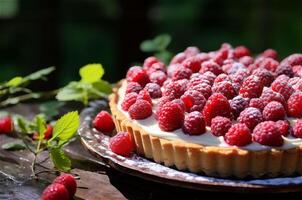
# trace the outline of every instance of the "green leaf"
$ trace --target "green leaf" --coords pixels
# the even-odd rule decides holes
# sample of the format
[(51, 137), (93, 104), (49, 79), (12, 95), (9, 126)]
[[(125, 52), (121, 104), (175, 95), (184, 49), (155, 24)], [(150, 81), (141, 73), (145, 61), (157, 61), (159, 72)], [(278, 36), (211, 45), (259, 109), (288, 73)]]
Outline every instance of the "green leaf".
[(83, 101), (85, 93), (84, 94), (83, 88), (79, 87), (79, 82), (72, 82), (60, 90), (56, 96), (56, 99), (60, 101)]
[(48, 67), (50, 68), (46, 68), (35, 72), (23, 78), (24, 81), (31, 81), (40, 79), (49, 74), (55, 70), (55, 67)]
[(40, 104), (39, 108), (40, 112), (44, 115), (47, 120), (49, 120), (53, 119), (53, 117), (57, 116), (59, 113), (59, 109), (64, 105), (66, 104), (64, 102), (54, 101), (48, 101), (46, 102), (45, 102), (41, 104)]
[(110, 83), (106, 81), (102, 80), (100, 80), (94, 83), (93, 84), (93, 88), (97, 89), (98, 91), (103, 93), (108, 94), (112, 93), (112, 87)]
[(67, 172), (71, 170), (71, 162), (69, 158), (65, 155), (64, 151), (60, 148), (51, 148), (50, 151), (50, 156), (52, 160), (54, 165), (57, 169), (62, 171)]
[(39, 140), (41, 140), (45, 137), (44, 136), (46, 129), (46, 122), (43, 116), (41, 115), (37, 115), (35, 118), (37, 130), (39, 134)]
[(161, 51), (155, 54), (156, 59), (157, 58), (166, 64), (168, 64), (170, 61), (173, 55), (171, 52), (167, 51)]
[(5, 150), (12, 150), (10, 151), (21, 150), (26, 149), (26, 145), (24, 144), (22, 140), (14, 140), (16, 141), (9, 142), (2, 145), (1, 148)]
[(30, 132), (30, 128), (28, 126), (29, 122), (26, 120), (20, 117), (17, 117), (17, 125), (19, 129), (20, 132), (24, 133), (28, 133)]
[(141, 51), (146, 52), (152, 52), (161, 51), (165, 50), (170, 43), (171, 41), (171, 36), (167, 34), (161, 34), (150, 40), (146, 40), (141, 43), (140, 47)]
[(79, 116), (77, 111), (73, 111), (66, 114), (59, 119), (54, 126), (52, 139), (51, 137), (50, 142), (55, 139), (58, 140), (59, 140), (59, 144), (63, 144), (72, 138), (75, 134), (79, 126), (80, 122)]
[(12, 87), (16, 87), (23, 83), (23, 78), (19, 76), (15, 77), (10, 80), (6, 83), (7, 86)]
[(87, 83), (93, 83), (100, 80), (104, 74), (104, 70), (101, 64), (89, 64), (82, 67), (79, 72), (81, 77), (81, 81)]

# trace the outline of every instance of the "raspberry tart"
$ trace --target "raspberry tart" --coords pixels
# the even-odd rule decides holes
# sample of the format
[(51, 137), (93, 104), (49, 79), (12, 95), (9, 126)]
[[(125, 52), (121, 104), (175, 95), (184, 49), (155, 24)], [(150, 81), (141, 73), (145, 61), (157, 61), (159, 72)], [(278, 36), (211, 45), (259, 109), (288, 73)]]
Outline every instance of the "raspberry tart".
[(294, 175), (302, 173), (302, 118), (302, 78), (302, 54), (292, 54), (279, 62), (276, 50), (269, 49), (253, 58), (248, 48), (241, 46), (234, 48), (228, 44), (222, 44), (219, 50), (206, 53), (195, 47), (189, 47), (184, 51), (176, 55), (167, 66), (154, 57), (150, 57), (145, 60), (142, 66), (134, 66), (129, 69), (125, 79), (119, 82), (110, 97), (110, 106), (115, 124), (118, 131), (129, 132), (137, 153), (156, 162), (182, 170), (198, 173), (203, 173), (210, 176), (243, 178), (248, 177), (270, 177)]

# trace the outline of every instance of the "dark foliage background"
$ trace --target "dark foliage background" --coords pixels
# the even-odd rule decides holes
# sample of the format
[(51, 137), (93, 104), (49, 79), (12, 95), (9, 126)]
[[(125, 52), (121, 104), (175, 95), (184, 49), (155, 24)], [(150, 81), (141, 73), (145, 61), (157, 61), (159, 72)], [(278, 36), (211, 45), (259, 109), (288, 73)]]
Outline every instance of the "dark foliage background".
[(207, 51), (217, 49), (222, 42), (228, 42), (235, 46), (242, 44), (247, 45), (255, 54), (269, 47), (275, 48), (279, 53), (281, 58), (295, 52), (302, 52), (302, 16), (301, 11), (302, 1), (262, 0), (185, 0), (159, 0), (155, 1), (147, 0), (22, 0), (0, 0), (0, 81), (6, 80), (16, 75), (24, 75), (41, 68), (55, 65), (57, 70), (45, 87), (40, 84), (35, 86), (41, 89), (49, 89), (59, 87), (71, 80), (78, 79), (78, 68), (88, 63), (98, 62), (102, 63), (106, 70), (105, 79), (111, 82), (116, 81), (123, 77), (126, 69), (136, 62), (142, 62), (147, 55), (139, 51), (139, 44), (144, 40), (161, 33), (169, 33), (173, 39), (169, 49), (173, 52), (178, 52), (190, 45), (196, 45), (202, 50)]

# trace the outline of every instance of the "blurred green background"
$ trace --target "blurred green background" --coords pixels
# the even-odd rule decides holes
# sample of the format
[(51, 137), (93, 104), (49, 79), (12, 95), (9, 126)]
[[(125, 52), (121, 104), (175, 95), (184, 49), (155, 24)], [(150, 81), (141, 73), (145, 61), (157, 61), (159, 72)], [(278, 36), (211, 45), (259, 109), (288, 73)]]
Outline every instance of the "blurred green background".
[(25, 75), (38, 69), (50, 66), (57, 66), (57, 71), (51, 77), (47, 85), (39, 88), (48, 89), (55, 88), (63, 85), (69, 81), (78, 79), (78, 68), (88, 63), (102, 63), (106, 70), (105, 79), (111, 82), (115, 82), (124, 76), (125, 71), (135, 62), (141, 62), (148, 55), (140, 51), (139, 44), (144, 40), (155, 36), (161, 33), (169, 33), (172, 37), (172, 43), (169, 48), (172, 52), (179, 52), (191, 45), (197, 45), (202, 51), (217, 50), (222, 42), (229, 42), (234, 46), (242, 44), (248, 46), (255, 54), (269, 47), (274, 48), (278, 51), (281, 58), (295, 52), (302, 52), (302, 1), (262, 0), (185, 0), (159, 0), (155, 1), (147, 0), (22, 0), (0, 0), (0, 82), (8, 79), (16, 75)]

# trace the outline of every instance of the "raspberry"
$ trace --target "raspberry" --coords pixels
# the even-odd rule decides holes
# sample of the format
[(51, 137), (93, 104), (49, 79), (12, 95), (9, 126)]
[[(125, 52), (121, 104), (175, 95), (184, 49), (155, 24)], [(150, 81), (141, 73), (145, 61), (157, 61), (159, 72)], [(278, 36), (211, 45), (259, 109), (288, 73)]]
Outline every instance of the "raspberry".
[(180, 83), (183, 83), (180, 81), (173, 81), (169, 83), (168, 84), (163, 86), (163, 96), (170, 96), (175, 98), (179, 98), (183, 95), (186, 90), (186, 85)]
[(237, 120), (241, 123), (242, 123), (246, 124), (249, 129), (252, 130), (253, 130), (256, 125), (263, 121), (263, 117), (261, 111), (258, 109), (253, 107), (249, 107), (245, 109), (240, 113), (240, 114)]
[(255, 63), (259, 68), (263, 68), (268, 70), (274, 72), (279, 64), (279, 62), (271, 58), (260, 58), (256, 59)]
[(277, 122), (275, 123), (280, 132), (283, 136), (287, 136), (288, 134), (293, 132), (292, 127), (291, 127), (289, 122), (286, 120), (277, 120), (279, 121), (275, 121)]
[(238, 62), (235, 62), (231, 64), (229, 68), (228, 68), (226, 72), (229, 74), (235, 74), (240, 72), (241, 73), (246, 72), (243, 74), (247, 74), (244, 76), (248, 76), (249, 74), (249, 72), (247, 68), (242, 64)]
[(149, 75), (150, 77), (150, 82), (155, 83), (161, 86), (163, 85), (163, 84), (167, 79), (167, 75), (162, 71), (158, 71), (154, 72)]
[(126, 156), (130, 156), (132, 152), (134, 149), (133, 142), (131, 137), (129, 133), (127, 132), (120, 132), (111, 138), (110, 139), (109, 143), (109, 147), (111, 150), (113, 152), (119, 155)]
[(238, 70), (236, 73), (232, 74), (229, 75), (229, 78), (230, 76), (232, 82), (237, 83), (239, 83), (241, 85), (246, 77), (250, 76), (249, 75), (248, 71), (242, 70)]
[(113, 131), (115, 127), (115, 125), (111, 116), (107, 111), (100, 111), (96, 116), (93, 121), (93, 124), (94, 128), (101, 132), (109, 133)]
[(147, 71), (154, 63), (156, 63), (160, 62), (156, 57), (152, 56), (147, 58), (144, 60), (143, 67), (143, 69)]
[(295, 65), (291, 67), (293, 68), (292, 69), (295, 75), (299, 75), (298, 74), (301, 70), (302, 69), (302, 65)]
[(249, 103), (249, 107), (259, 108), (257, 109), (262, 110), (263, 110), (265, 106), (263, 99), (257, 98), (252, 98)]
[(128, 82), (127, 85), (126, 90), (126, 94), (129, 93), (133, 92), (138, 93), (142, 90), (142, 87), (139, 83), (135, 82)]
[(232, 123), (230, 119), (225, 117), (217, 116), (211, 120), (211, 133), (216, 136), (224, 136), (229, 129), (232, 125)]
[(145, 87), (144, 89), (148, 91), (151, 97), (151, 98), (155, 99), (156, 98), (160, 98), (162, 95), (161, 87), (158, 84), (154, 83), (148, 83)]
[(144, 119), (152, 115), (152, 106), (148, 101), (144, 100), (138, 99), (134, 104), (130, 106), (128, 112), (131, 118), (134, 119)]
[[(188, 68), (194, 73), (195, 73), (199, 71), (201, 67), (201, 63), (205, 61), (206, 60), (208, 60), (207, 57), (204, 56), (204, 57), (196, 55), (196, 56), (186, 58), (183, 62), (184, 63), (182, 63), (184, 67)], [(206, 53), (205, 55), (207, 55)]]
[(253, 141), (259, 143), (263, 145), (274, 146), (282, 146), (283, 142), (282, 134), (281, 133), (276, 125), (276, 123), (272, 121), (266, 121), (260, 123), (255, 127), (253, 131), (252, 136)]
[(200, 51), (197, 47), (193, 46), (191, 47), (187, 47), (184, 52), (185, 55), (189, 57), (197, 55)]
[(191, 88), (193, 90), (195, 90), (199, 92), (207, 99), (211, 96), (212, 92), (211, 90), (211, 86), (205, 83), (201, 83), (201, 84), (196, 85)]
[(218, 64), (212, 61), (206, 61), (202, 63), (201, 66), (200, 73), (204, 73), (208, 71), (212, 72), (213, 74), (218, 75), (224, 72), (222, 71), (221, 67)]
[(75, 195), (77, 187), (77, 184), (75, 179), (72, 175), (64, 173), (63, 174), (54, 179), (53, 183), (56, 183), (64, 185), (67, 190), (68, 190), (69, 196), (69, 197), (73, 197)]
[(205, 119), (207, 125), (211, 125), (211, 119), (217, 116), (221, 116), (225, 117), (230, 118), (230, 113), (231, 110), (230, 105), (226, 97), (219, 93), (216, 93), (209, 97), (209, 98), (204, 107), (203, 112)]
[(242, 85), (239, 91), (239, 92), (243, 97), (250, 98), (256, 98), (260, 96), (262, 92), (263, 86), (263, 84), (261, 80), (258, 76), (252, 75), (251, 75), (244, 80)]
[(281, 61), (281, 65), (285, 64), (286, 65), (294, 66), (297, 65), (302, 65), (302, 54), (292, 54)]
[(273, 101), (269, 103), (264, 107), (263, 114), (263, 118), (267, 121), (275, 121), (279, 120), (284, 119), (284, 118), (286, 114), (285, 110), (283, 106), (280, 102), (274, 101)]
[(171, 58), (170, 65), (179, 64), (183, 62), (187, 57), (185, 53), (180, 53), (176, 54), (172, 59)]
[(287, 111), (289, 116), (296, 117), (302, 117), (302, 93), (300, 92), (294, 92), (290, 97), (287, 102)]
[(246, 98), (244, 98), (240, 96), (237, 96), (235, 97), (231, 100), (229, 101), (232, 113), (235, 119), (236, 119), (243, 110), (248, 107), (249, 103), (248, 99)]
[(217, 83), (224, 81), (231, 81), (230, 77), (226, 74), (221, 74), (217, 76), (214, 81), (214, 84)]
[(206, 80), (206, 77), (204, 75), (197, 73), (199, 74), (192, 74), (191, 79), (190, 77), (188, 88), (190, 88), (196, 85), (203, 83), (210, 85), (211, 85), (210, 81)]
[(266, 49), (261, 55), (261, 57), (270, 58), (277, 60), (278, 56), (278, 52), (277, 54), (276, 50), (272, 49)]
[(252, 137), (249, 129), (245, 124), (237, 123), (232, 126), (225, 135), (224, 138), (225, 142), (230, 145), (243, 146), (250, 144), (252, 140)]
[(131, 67), (128, 71), (126, 77), (127, 77), (127, 81), (130, 82), (137, 82), (142, 86), (144, 87), (148, 82), (150, 82), (149, 78), (147, 74), (141, 67), (135, 66), (133, 67)]
[[(44, 133), (44, 139), (47, 140), (51, 138), (52, 137), (53, 127), (49, 124), (48, 124)], [(35, 132), (32, 137), (34, 140), (38, 140), (40, 139), (39, 137), (39, 133), (37, 132)]]
[(43, 191), (41, 198), (43, 200), (69, 200), (70, 198), (68, 191), (65, 187), (64, 185), (58, 183), (54, 183), (50, 185)]
[(245, 57), (241, 57), (239, 60), (239, 62), (246, 66), (248, 66), (254, 63), (254, 58), (250, 56), (243, 56)]
[(293, 129), (293, 134), (292, 132), (293, 136), (294, 136), (298, 138), (302, 138), (302, 121), (300, 118), (296, 123)]
[(209, 80), (210, 84), (211, 86), (213, 84), (216, 77), (216, 76), (213, 72), (209, 71), (208, 71), (204, 73), (203, 72), (203, 76), (208, 82)]
[(146, 90), (141, 90), (138, 95), (137, 98), (138, 101), (139, 99), (141, 100), (145, 100), (148, 101), (152, 106), (152, 100), (150, 95), (148, 91)]
[(205, 133), (205, 122), (203, 117), (201, 113), (196, 111), (189, 113), (185, 116), (184, 123), (182, 129), (184, 133), (191, 135), (200, 135), (204, 133)]
[(244, 46), (239, 46), (234, 49), (234, 54), (235, 58), (239, 59), (240, 58), (245, 56), (249, 56), (250, 54), (250, 52), (248, 48)]
[(296, 89), (295, 85), (297, 84), (301, 85), (302, 83), (302, 81), (299, 80), (302, 80), (298, 77), (292, 77), (294, 78), (290, 78), (288, 82), (289, 85), (293, 86), (294, 89)]
[[(222, 65), (225, 59), (226, 60), (228, 58), (229, 50), (227, 49), (220, 49), (215, 55), (213, 59), (213, 61), (219, 65)], [(216, 75), (218, 75), (217, 73)]]
[(128, 111), (129, 107), (136, 102), (138, 94), (133, 92), (131, 93), (126, 94), (121, 105), (121, 106), (124, 111)]
[(4, 117), (0, 118), (0, 135), (1, 133), (6, 134), (11, 133), (13, 131), (14, 127), (13, 121), (11, 117), (9, 116)]
[(274, 101), (280, 102), (283, 106), (286, 106), (286, 102), (284, 98), (280, 93), (276, 92), (269, 88), (268, 88), (264, 90), (263, 91), (263, 92), (261, 96), (260, 97), (263, 102), (264, 105), (267, 105), (269, 102)]
[(278, 82), (277, 79), (272, 83), (271, 87), (273, 91), (274, 90), (276, 92), (280, 93), (284, 98), (286, 101), (290, 96), (291, 95), (295, 92), (295, 91), (292, 86), (287, 83), (289, 82)]
[(255, 75), (259, 77), (264, 85), (265, 86), (269, 87), (270, 85), (274, 80), (274, 76), (272, 72), (265, 69), (259, 68), (255, 70), (254, 70), (252, 74), (253, 75)]
[(236, 94), (236, 92), (231, 82), (227, 81), (224, 81), (220, 82), (216, 84), (215, 83), (212, 89), (212, 92), (215, 93), (220, 93), (222, 94), (229, 99), (232, 99)]
[(189, 79), (192, 74), (192, 71), (188, 68), (184, 67), (183, 65), (179, 65), (179, 67), (175, 69), (173, 73), (172, 74), (172, 80), (176, 81), (177, 80), (185, 79)]
[(167, 102), (160, 107), (157, 112), (158, 123), (161, 130), (166, 131), (173, 131), (177, 129), (182, 127), (184, 119), (184, 111), (182, 107), (179, 103), (172, 101), (168, 101), (170, 102)]
[(159, 71), (166, 72), (165, 64), (161, 62), (158, 62), (153, 64), (149, 67), (151, 68), (148, 68), (146, 72), (148, 73), (146, 74), (150, 76), (150, 74), (152, 74), (154, 72)]
[(181, 100), (182, 100), (185, 106), (187, 112), (197, 111), (201, 112), (206, 102), (206, 100), (204, 96), (199, 92), (195, 90), (188, 90), (181, 96)]
[(279, 65), (276, 70), (275, 73), (277, 76), (278, 76), (283, 74), (289, 77), (293, 77), (294, 75), (294, 73), (292, 67), (289, 65), (285, 65), (286, 64), (282, 65)]

